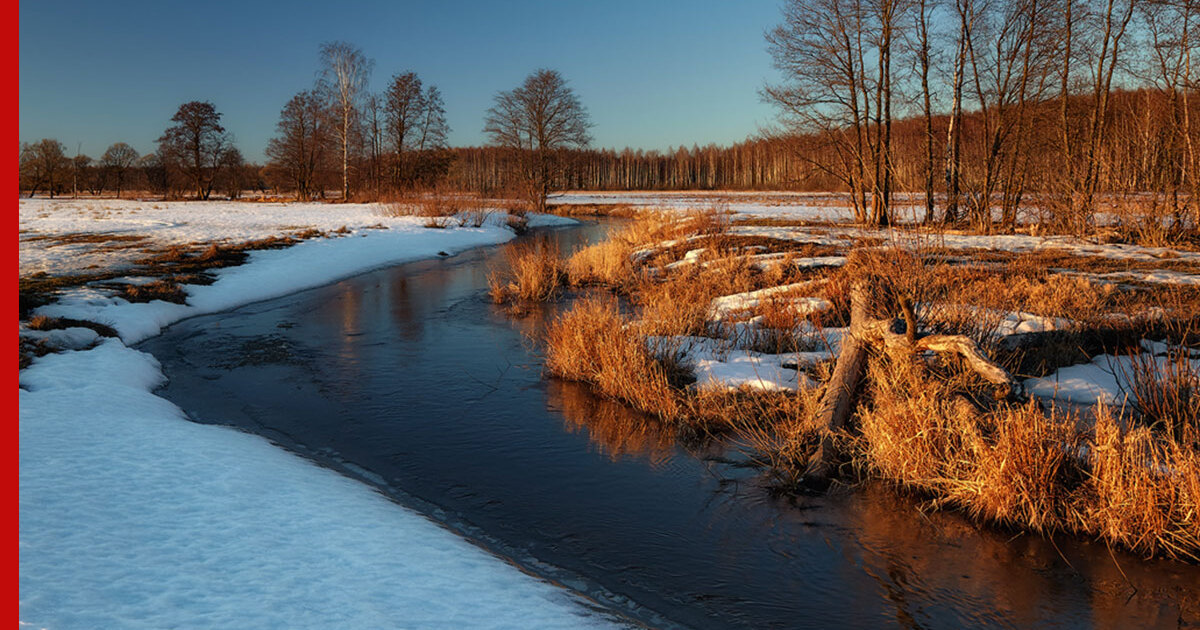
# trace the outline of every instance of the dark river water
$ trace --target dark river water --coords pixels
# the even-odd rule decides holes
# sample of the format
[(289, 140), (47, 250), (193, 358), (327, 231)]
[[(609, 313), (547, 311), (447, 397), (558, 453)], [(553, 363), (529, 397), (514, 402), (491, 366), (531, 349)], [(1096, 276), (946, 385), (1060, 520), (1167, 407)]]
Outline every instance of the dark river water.
[[(542, 312), (513, 317), (485, 300), (488, 269), (498, 264), (498, 250), (485, 248), (447, 259), (401, 265), (275, 300), (181, 322), (141, 346), (159, 358), (170, 383), (160, 392), (199, 422), (235, 426), (367, 483), (537, 575), (562, 584), (648, 626), (713, 628), (888, 627), (1200, 627), (1200, 567), (1147, 560), (1067, 537), (1048, 539), (977, 527), (955, 514), (922, 513), (917, 502), (876, 486), (796, 498), (776, 497), (740, 461), (736, 447), (680, 445), (668, 429), (591, 394), (586, 386), (544, 378), (535, 338), (549, 315)], [(604, 228), (596, 224), (550, 232), (566, 250), (598, 237)]]

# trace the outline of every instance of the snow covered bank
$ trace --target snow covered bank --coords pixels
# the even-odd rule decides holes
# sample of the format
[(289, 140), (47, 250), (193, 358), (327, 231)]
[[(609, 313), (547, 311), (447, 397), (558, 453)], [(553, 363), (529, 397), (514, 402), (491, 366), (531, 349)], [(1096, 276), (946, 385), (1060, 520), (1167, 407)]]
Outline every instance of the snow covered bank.
[[(496, 224), (476, 229), (433, 230), (399, 224), (342, 238), (307, 241), (290, 249), (254, 252), (246, 265), (219, 270), (213, 286), (189, 287), (189, 304), (132, 304), (91, 289), (78, 290), (44, 312), (112, 323), (124, 340), (105, 339), (92, 349), (44, 356), (21, 373), (19, 433), (20, 616), (23, 624), (48, 628), (250, 627), (254, 628), (409, 627), (599, 627), (616, 623), (560, 588), (529, 575), (365, 486), (270, 445), (266, 440), (227, 428), (190, 423), (175, 405), (151, 393), (164, 379), (155, 358), (126, 346), (179, 319), (324, 284), (369, 269), (508, 240), (513, 234)], [(325, 206), (333, 214), (343, 207)]]
[[(471, 248), (504, 242), (514, 236), (497, 215), (481, 228), (430, 229), (420, 226), (410, 216), (394, 220), (388, 229), (367, 229), (339, 238), (320, 238), (306, 241), (285, 249), (253, 251), (246, 265), (212, 270), (218, 281), (209, 286), (189, 285), (186, 306), (165, 302), (133, 303), (87, 287), (66, 292), (56, 303), (36, 310), (37, 314), (90, 320), (109, 325), (116, 329), (126, 343), (132, 344), (157, 334), (163, 327), (186, 317), (223, 310), (254, 301), (272, 298), (328, 283), (375, 268), (416, 260), (457, 253)], [(574, 223), (569, 219), (545, 215), (530, 218), (531, 227)], [(325, 206), (332, 222), (337, 222), (336, 214), (343, 206)], [(350, 217), (358, 211), (351, 208)]]
[(46, 628), (103, 628), (566, 627), (607, 625), (607, 621), (555, 587), (529, 576), (366, 487), (277, 448), (261, 438), (230, 429), (188, 422), (173, 404), (149, 393), (163, 378), (154, 358), (110, 339), (92, 350), (45, 356), (21, 374), (20, 403), (20, 612), (23, 622)]

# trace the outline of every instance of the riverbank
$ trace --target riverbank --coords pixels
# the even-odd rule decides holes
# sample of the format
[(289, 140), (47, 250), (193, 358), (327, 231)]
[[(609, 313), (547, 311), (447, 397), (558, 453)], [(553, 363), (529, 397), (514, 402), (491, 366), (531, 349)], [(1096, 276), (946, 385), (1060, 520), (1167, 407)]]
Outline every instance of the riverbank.
[(564, 258), (545, 248), (513, 251), (510, 279), (493, 287), (497, 301), (553, 294), (554, 284), (598, 288), (612, 298), (583, 300), (551, 323), (546, 334), (547, 368), (556, 376), (591, 383), (601, 392), (697, 434), (734, 433), (787, 491), (875, 477), (992, 524), (1045, 534), (1070, 531), (1143, 553), (1200, 561), (1199, 466), (1200, 425), (1193, 400), (1200, 383), (1199, 259), (1195, 251), (1015, 235), (948, 234), (926, 229), (874, 230), (761, 219), (713, 209), (705, 212), (645, 215), (605, 242)]
[[(96, 287), (76, 287), (39, 311), (43, 315), (104, 323), (120, 336), (101, 339), (93, 330), (70, 327), (57, 332), (68, 348), (38, 358), (20, 374), (19, 467), (20, 612), (22, 623), (51, 628), (230, 626), (265, 627), (407, 626), (526, 627), (607, 626), (619, 621), (565, 590), (529, 575), (360, 484), (278, 449), (263, 439), (229, 429), (190, 423), (178, 408), (152, 393), (164, 380), (154, 357), (127, 347), (178, 320), (324, 284), (374, 268), (500, 243), (514, 236), (498, 219), (479, 228), (426, 229), (406, 218), (379, 218), (388, 229), (349, 228), (345, 236), (313, 238), (284, 249), (252, 251), (244, 265), (213, 270), (215, 281), (206, 286), (187, 286), (187, 303), (132, 303)], [(346, 226), (343, 206), (321, 205), (325, 221)], [(530, 221), (532, 225), (562, 223), (554, 217)], [(257, 237), (273, 227), (246, 228)]]

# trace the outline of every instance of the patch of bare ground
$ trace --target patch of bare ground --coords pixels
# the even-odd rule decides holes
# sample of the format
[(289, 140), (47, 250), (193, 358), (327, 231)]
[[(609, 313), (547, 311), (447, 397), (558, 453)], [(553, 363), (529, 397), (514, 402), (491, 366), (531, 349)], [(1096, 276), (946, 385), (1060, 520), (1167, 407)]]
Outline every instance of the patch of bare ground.
[(627, 203), (616, 203), (612, 204), (547, 204), (547, 211), (552, 214), (569, 217), (601, 217), (624, 218), (632, 218), (645, 211)]
[(150, 239), (146, 235), (104, 233), (95, 233), (36, 234), (25, 236), (24, 241), (45, 243), (48, 247), (77, 244), (88, 244), (97, 245), (92, 251), (114, 251), (141, 247)]
[[(328, 232), (305, 226), (294, 226), (289, 233), (235, 244), (203, 243), (174, 245), (163, 248), (151, 248), (147, 237), (134, 235), (88, 234), (72, 234), (40, 237), (54, 244), (97, 244), (102, 248), (113, 242), (121, 249), (144, 248), (145, 256), (135, 260), (133, 268), (81, 274), (51, 275), (42, 272), (19, 277), (19, 320), (28, 320), (33, 309), (53, 302), (62, 291), (87, 285), (104, 288), (131, 302), (147, 302), (159, 300), (181, 304), (186, 303), (187, 294), (182, 285), (208, 285), (216, 280), (211, 270), (243, 264), (251, 251), (286, 248), (308, 239), (349, 234), (350, 230), (344, 227)], [(40, 343), (22, 339), (19, 367), (24, 368), (35, 358), (53, 350)], [(68, 321), (73, 326), (92, 328), (103, 336), (115, 336), (115, 331), (103, 324), (78, 320), (46, 320), (34, 317), (28, 326), (35, 330), (49, 329), (35, 327), (33, 322), (42, 322), (37, 326), (50, 326), (47, 321)], [(149, 278), (149, 282), (128, 282), (126, 278)]]
[[(1200, 562), (1200, 426), (1195, 399), (1200, 380), (1189, 360), (1200, 346), (1200, 292), (1190, 287), (1131, 287), (1058, 272), (1069, 264), (1100, 272), (1129, 262), (1042, 252), (1030, 256), (870, 246), (839, 252), (823, 247), (800, 251), (801, 244), (733, 240), (711, 222), (699, 230), (683, 229), (662, 218), (642, 217), (604, 242), (575, 253), (564, 263), (566, 283), (605, 288), (613, 295), (584, 298), (548, 325), (546, 370), (557, 377), (586, 382), (601, 394), (662, 419), (687, 436), (725, 434), (749, 452), (772, 486), (789, 492), (820, 487), (831, 478), (852, 485), (864, 479), (882, 479), (933, 508), (953, 509), (995, 526), (1045, 534), (1062, 533), (1092, 537), (1145, 554)], [(832, 326), (841, 330), (841, 357), (800, 366), (818, 386), (781, 391), (692, 387), (691, 366), (678, 340), (684, 336), (708, 337), (774, 354), (807, 350)], [(1100, 407), (1086, 418), (1043, 407), (1023, 395), (1016, 377), (1041, 376), (1102, 353), (1130, 355), (1138, 405), (1117, 410)], [(787, 288), (755, 301), (737, 325), (762, 337), (737, 338), (728, 322), (713, 321), (713, 299), (775, 287)], [(755, 267), (749, 263), (759, 245), (777, 253), (850, 255), (842, 268)], [(860, 375), (847, 382), (847, 347), (862, 334)], [(1145, 339), (1158, 339), (1172, 349), (1166, 362), (1141, 353)], [(702, 265), (671, 265), (706, 245), (718, 253)], [(797, 299), (825, 299), (833, 307), (816, 311), (797, 308)], [(830, 425), (831, 404), (844, 405), (844, 421)], [(862, 292), (860, 315), (853, 308), (855, 291)], [(966, 255), (986, 264), (963, 264)]]

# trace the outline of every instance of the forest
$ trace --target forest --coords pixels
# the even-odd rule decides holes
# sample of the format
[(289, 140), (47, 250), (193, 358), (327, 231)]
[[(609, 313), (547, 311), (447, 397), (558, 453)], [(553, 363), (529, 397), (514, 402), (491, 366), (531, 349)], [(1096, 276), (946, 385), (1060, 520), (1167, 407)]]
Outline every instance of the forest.
[(1200, 219), (1200, 201), (1195, 197), (1198, 145), (1196, 90), (1200, 75), (1192, 61), (1200, 12), (1194, 0), (815, 0), (784, 3), (782, 23), (766, 33), (766, 44), (782, 80), (762, 87), (761, 97), (779, 108), (778, 123), (732, 146), (698, 145), (660, 150), (594, 148), (589, 144), (587, 112), (561, 76), (554, 72), (579, 112), (583, 131), (567, 142), (524, 145), (507, 141), (484, 121), (491, 143), (480, 147), (448, 147), (449, 128), (440, 91), (410, 70), (393, 74), (379, 93), (368, 90), (375, 63), (353, 45), (339, 41), (321, 46), (319, 80), (284, 103), (264, 164), (247, 163), (220, 124), (221, 115), (210, 102), (184, 103), (152, 152), (142, 155), (125, 143), (113, 143), (99, 159), (69, 154), (66, 145), (51, 138), (21, 146), (20, 179), (24, 194), (135, 194), (177, 198), (239, 197), (247, 191), (271, 198), (373, 200), (412, 190), (463, 190), (490, 196), (512, 196), (532, 176), (527, 155), (539, 154), (541, 190), (756, 190), (846, 192), (858, 223), (888, 224), (904, 206), (903, 218), (1009, 228), (1024, 220), (1074, 232), (1093, 224), (1097, 211), (1132, 205), (1182, 229)]

